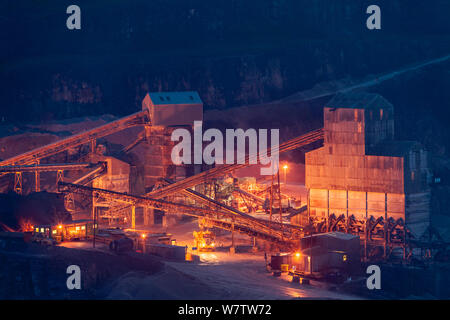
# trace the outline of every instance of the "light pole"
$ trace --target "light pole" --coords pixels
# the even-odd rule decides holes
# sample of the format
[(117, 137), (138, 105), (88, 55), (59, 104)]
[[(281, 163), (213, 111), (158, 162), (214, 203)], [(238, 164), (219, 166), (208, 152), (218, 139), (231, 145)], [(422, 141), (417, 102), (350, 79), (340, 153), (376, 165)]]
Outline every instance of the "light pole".
[(285, 186), (287, 181), (286, 179), (287, 179), (286, 173), (288, 168), (288, 166), (286, 164), (283, 166), (284, 172), (284, 180)]
[(146, 234), (144, 233), (141, 234), (142, 242), (142, 253), (144, 253), (145, 255), (146, 251)]

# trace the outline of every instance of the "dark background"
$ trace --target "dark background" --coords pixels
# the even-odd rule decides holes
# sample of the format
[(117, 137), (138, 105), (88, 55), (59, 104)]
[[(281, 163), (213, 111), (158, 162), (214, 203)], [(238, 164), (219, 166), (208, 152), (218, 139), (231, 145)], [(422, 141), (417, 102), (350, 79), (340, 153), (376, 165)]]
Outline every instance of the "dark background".
[[(410, 0), (253, 0), (91, 0), (87, 1), (43, 0), (3, 0), (0, 5), (0, 39), (2, 46), (0, 53), (0, 120), (11, 122), (39, 121), (108, 113), (116, 115), (125, 115), (136, 111), (146, 91), (165, 90), (197, 90), (204, 101), (206, 109), (217, 108), (222, 109), (243, 105), (270, 101), (311, 87), (319, 82), (348, 77), (360, 77), (392, 70), (413, 63), (450, 53), (450, 2), (443, 0), (426, 1)], [(382, 30), (370, 31), (366, 28), (366, 9), (371, 3), (381, 6)], [(73, 3), (81, 7), (82, 30), (67, 30), (66, 25), (66, 8)], [(434, 91), (434, 84), (428, 87)]]

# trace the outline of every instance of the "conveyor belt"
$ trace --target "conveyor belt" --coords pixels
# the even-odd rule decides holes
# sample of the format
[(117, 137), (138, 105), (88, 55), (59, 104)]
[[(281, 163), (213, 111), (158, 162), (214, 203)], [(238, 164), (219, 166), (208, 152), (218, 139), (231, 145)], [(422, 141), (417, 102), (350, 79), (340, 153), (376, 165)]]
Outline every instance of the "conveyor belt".
[(34, 164), (39, 160), (56, 154), (71, 148), (88, 143), (94, 140), (128, 128), (139, 125), (150, 124), (149, 121), (148, 112), (144, 110), (104, 125), (69, 137), (44, 146), (40, 147), (19, 155), (10, 158), (0, 162), (0, 166), (25, 165)]
[(28, 172), (48, 172), (62, 170), (66, 171), (69, 170), (79, 170), (99, 167), (100, 165), (88, 163), (63, 163), (59, 164), (47, 164), (25, 165), (18, 165), (4, 166), (0, 166), (0, 173)]
[(59, 184), (59, 191), (67, 193), (73, 193), (88, 194), (97, 197), (101, 197), (111, 201), (133, 205), (139, 205), (162, 210), (171, 208), (176, 209), (181, 213), (199, 218), (205, 218), (215, 223), (219, 227), (226, 228), (230, 227), (238, 231), (268, 240), (289, 243), (296, 241), (302, 236), (303, 232), (301, 227), (270, 222), (247, 215), (243, 216), (227, 211), (216, 208), (208, 208), (177, 203), (159, 199), (155, 199), (96, 188), (61, 182)]
[[(251, 155), (247, 155), (244, 164), (228, 164), (213, 168), (169, 185), (148, 193), (144, 195), (153, 198), (159, 199), (202, 183), (216, 177), (225, 175), (225, 174), (250, 165), (250, 160), (256, 160), (258, 155), (256, 153)], [(279, 147), (279, 151), (280, 153), (299, 148), (309, 144), (323, 139), (323, 129), (321, 128), (308, 133), (283, 143)]]

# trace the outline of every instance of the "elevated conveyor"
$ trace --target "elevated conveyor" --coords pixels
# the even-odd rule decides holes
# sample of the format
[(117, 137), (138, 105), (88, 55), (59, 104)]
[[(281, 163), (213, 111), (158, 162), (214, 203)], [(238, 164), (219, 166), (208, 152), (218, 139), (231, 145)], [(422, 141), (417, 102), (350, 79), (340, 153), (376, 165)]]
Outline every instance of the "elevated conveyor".
[(288, 244), (292, 244), (302, 237), (304, 231), (301, 227), (285, 224), (273, 223), (247, 215), (242, 215), (220, 209), (220, 206), (215, 208), (208, 208), (183, 204), (159, 199), (155, 199), (96, 188), (61, 182), (59, 184), (59, 191), (66, 193), (75, 193), (89, 195), (96, 197), (101, 197), (110, 201), (128, 204), (134, 206), (143, 206), (160, 210), (175, 209), (181, 213), (187, 215), (206, 219), (218, 227), (227, 230), (233, 230), (266, 240)]
[[(148, 193), (145, 196), (158, 199), (174, 194), (183, 190), (205, 182), (213, 178), (219, 177), (236, 170), (250, 165), (250, 160), (257, 160), (258, 154), (247, 154), (245, 158), (245, 164), (226, 164), (207, 170), (195, 175)], [(321, 128), (287, 141), (279, 145), (279, 153), (284, 152), (302, 147), (317, 141), (323, 140), (323, 129)]]
[[(216, 167), (179, 181), (175, 182), (165, 179), (169, 184), (142, 196), (154, 199), (159, 199), (176, 194), (183, 194), (200, 203), (212, 209), (225, 211), (235, 215), (246, 217), (252, 217), (235, 209), (195, 191), (190, 188), (216, 177), (222, 176), (225, 174), (250, 165), (248, 160), (258, 155), (247, 155), (246, 160), (244, 164), (233, 164)], [(301, 136), (287, 141), (283, 143), (279, 146), (279, 153), (284, 152), (302, 147), (317, 141), (323, 140), (323, 129), (317, 129)], [(304, 231), (296, 229), (296, 225), (290, 227), (286, 224), (279, 224), (280, 231), (286, 225), (284, 232), (296, 233)], [(123, 212), (131, 206), (124, 204), (114, 209), (114, 212)], [(275, 228), (276, 222), (272, 222), (271, 229)]]
[(45, 164), (23, 165), (0, 166), (0, 173), (4, 173), (27, 172), (49, 172), (63, 170), (65, 171), (70, 170), (94, 169), (102, 165), (93, 164), (89, 163), (61, 163), (59, 164)]
[(74, 147), (89, 143), (94, 140), (134, 126), (143, 125), (150, 125), (150, 122), (147, 110), (143, 110), (99, 127), (74, 135), (55, 142), (15, 156), (0, 162), (0, 167), (16, 165), (28, 165), (36, 163), (40, 160), (51, 156)]

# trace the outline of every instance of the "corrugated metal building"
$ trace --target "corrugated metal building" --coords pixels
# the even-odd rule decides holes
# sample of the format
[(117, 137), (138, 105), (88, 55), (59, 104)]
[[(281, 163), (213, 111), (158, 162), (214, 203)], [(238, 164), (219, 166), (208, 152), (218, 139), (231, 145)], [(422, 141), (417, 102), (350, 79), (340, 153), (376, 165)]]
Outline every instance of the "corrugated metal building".
[(176, 180), (181, 179), (186, 177), (186, 168), (182, 165), (177, 166), (172, 163), (171, 156), (171, 152), (175, 142), (171, 141), (171, 135), (174, 130), (181, 127), (191, 130), (195, 121), (203, 121), (203, 103), (196, 91), (187, 91), (185, 92), (151, 92), (146, 95), (142, 102), (142, 108), (149, 110), (151, 126), (146, 126), (146, 135), (147, 147), (145, 157), (145, 186), (148, 191), (160, 178), (170, 178)]
[[(187, 175), (189, 165), (176, 165), (172, 162), (171, 153), (175, 142), (171, 141), (171, 136), (174, 130), (178, 128), (183, 128), (192, 131), (194, 121), (203, 121), (203, 103), (196, 91), (187, 91), (185, 92), (153, 92), (147, 93), (142, 102), (142, 108), (149, 111), (151, 125), (145, 127), (146, 138), (145, 161), (144, 167), (145, 173), (144, 181), (146, 192), (150, 191), (161, 178), (168, 178), (172, 180), (177, 180), (184, 179)], [(154, 224), (154, 209), (144, 208), (144, 225)], [(166, 217), (163, 215), (163, 225), (167, 222)]]
[(431, 178), (426, 151), (416, 142), (394, 140), (394, 107), (380, 95), (368, 93), (337, 94), (324, 108), (324, 146), (306, 154), (306, 186), (308, 190), (308, 215), (314, 219), (327, 219), (332, 215), (337, 217), (342, 216), (347, 223), (351, 218), (358, 221), (365, 221), (371, 218), (383, 221), (399, 221), (404, 222), (415, 238), (419, 238), (430, 224), (430, 190), (428, 185)]

